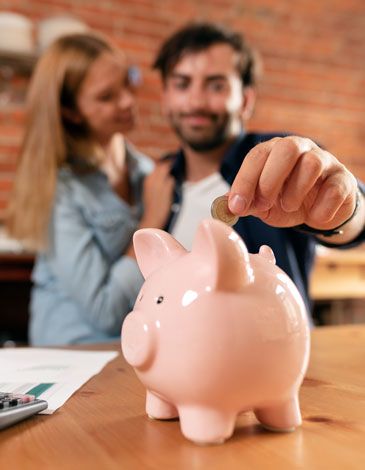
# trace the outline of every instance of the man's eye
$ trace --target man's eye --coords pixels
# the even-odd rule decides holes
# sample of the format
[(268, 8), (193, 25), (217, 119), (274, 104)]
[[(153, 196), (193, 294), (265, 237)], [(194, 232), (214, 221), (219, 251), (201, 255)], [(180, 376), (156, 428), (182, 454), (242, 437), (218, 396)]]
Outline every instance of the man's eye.
[(218, 92), (223, 91), (225, 88), (225, 84), (221, 82), (213, 82), (209, 84), (209, 88), (213, 91)]

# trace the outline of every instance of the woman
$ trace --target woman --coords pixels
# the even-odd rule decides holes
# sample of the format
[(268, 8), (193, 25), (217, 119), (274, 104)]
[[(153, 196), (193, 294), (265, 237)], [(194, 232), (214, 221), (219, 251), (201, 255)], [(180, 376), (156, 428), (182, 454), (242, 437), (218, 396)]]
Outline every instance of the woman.
[(32, 279), (34, 283), (31, 300), (30, 340), (33, 345), (62, 344), (105, 341), (119, 336), (123, 319), (132, 307), (143, 280), (135, 260), (131, 238), (136, 229), (144, 227), (162, 228), (168, 215), (172, 194), (172, 182), (167, 165), (159, 164), (143, 183), (144, 176), (152, 169), (152, 163), (136, 151), (120, 134), (133, 128), (135, 119), (135, 104), (132, 87), (129, 82), (126, 62), (121, 52), (101, 37), (87, 33), (62, 37), (52, 44), (39, 61), (31, 81), (28, 98), (28, 120), (7, 223), (9, 235), (20, 240), (38, 252)]

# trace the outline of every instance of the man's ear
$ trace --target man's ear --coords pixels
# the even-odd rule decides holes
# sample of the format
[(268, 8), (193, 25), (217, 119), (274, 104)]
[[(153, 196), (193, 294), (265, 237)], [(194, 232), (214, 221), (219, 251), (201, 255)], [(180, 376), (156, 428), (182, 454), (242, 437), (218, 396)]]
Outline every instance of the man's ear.
[(243, 89), (243, 100), (241, 116), (244, 122), (250, 119), (253, 113), (255, 105), (256, 99), (256, 91), (254, 87), (250, 86), (245, 86)]
[(71, 108), (62, 107), (61, 112), (63, 118), (73, 124), (81, 124), (83, 120), (81, 115), (80, 115), (78, 111), (70, 109)]

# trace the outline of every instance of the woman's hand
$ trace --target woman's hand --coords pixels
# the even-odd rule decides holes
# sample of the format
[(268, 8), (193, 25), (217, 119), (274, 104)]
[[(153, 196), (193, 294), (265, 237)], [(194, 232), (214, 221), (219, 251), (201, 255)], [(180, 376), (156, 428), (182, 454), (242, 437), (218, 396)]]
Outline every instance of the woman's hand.
[[(163, 229), (166, 224), (168, 217), (170, 213), (173, 195), (174, 181), (173, 177), (170, 174), (171, 162), (167, 161), (161, 161), (156, 163), (155, 170), (144, 179), (143, 193), (144, 213), (137, 229), (146, 228), (158, 228)], [(132, 242), (131, 242), (125, 254), (128, 256), (135, 258), (135, 255)]]
[(167, 161), (156, 162), (156, 168), (145, 179), (143, 189), (143, 193), (144, 213), (138, 228), (152, 227), (150, 228), (163, 228), (167, 221), (171, 208), (173, 194), (174, 182), (173, 178), (170, 174), (171, 162)]

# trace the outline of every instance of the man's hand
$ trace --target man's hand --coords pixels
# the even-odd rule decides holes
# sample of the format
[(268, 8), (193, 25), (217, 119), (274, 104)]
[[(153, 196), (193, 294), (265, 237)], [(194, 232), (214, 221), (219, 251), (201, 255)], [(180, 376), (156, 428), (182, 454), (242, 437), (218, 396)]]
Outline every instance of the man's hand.
[[(258, 145), (248, 153), (233, 183), (229, 196), (229, 207), (232, 213), (242, 216), (252, 215), (261, 219), (269, 225), (280, 227), (287, 227), (304, 224), (317, 229), (331, 229), (337, 227), (350, 218), (355, 208), (356, 203), (357, 183), (355, 178), (333, 155), (319, 147), (308, 138), (294, 137), (276, 138)], [(363, 226), (363, 219), (360, 225), (359, 232)]]

